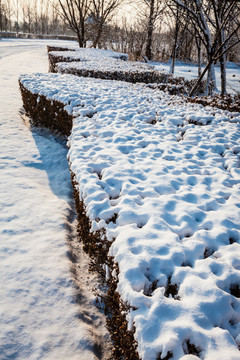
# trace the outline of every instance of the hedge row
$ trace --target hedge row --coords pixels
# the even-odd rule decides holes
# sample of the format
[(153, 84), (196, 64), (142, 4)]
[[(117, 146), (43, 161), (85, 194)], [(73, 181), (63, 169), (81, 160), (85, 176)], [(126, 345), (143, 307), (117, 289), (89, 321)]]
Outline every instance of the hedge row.
[[(49, 72), (58, 72), (72, 74), (78, 76), (98, 78), (104, 79), (124, 81), (132, 83), (137, 83), (156, 84), (159, 89), (168, 91), (172, 94), (182, 94), (186, 95), (190, 91), (194, 84), (196, 80), (186, 80), (182, 77), (174, 77), (168, 74), (159, 71), (149, 70), (144, 71), (132, 70), (127, 71), (117, 70), (107, 70), (99, 69), (96, 61), (96, 69), (81, 68), (72, 66), (66, 67), (63, 70), (58, 64), (64, 62), (82, 61), (80, 59), (73, 59), (70, 57), (61, 55), (61, 56), (54, 54), (48, 54), (49, 62)], [(70, 49), (64, 48), (48, 47), (48, 51), (69, 51)], [(203, 94), (204, 85), (203, 83), (198, 91)], [(163, 84), (167, 84), (167, 86), (163, 86)]]
[[(50, 51), (48, 54), (49, 68), (49, 72), (57, 73), (58, 72), (57, 68), (57, 64), (60, 62), (68, 62), (77, 61), (81, 61), (81, 59), (74, 59), (74, 61), (71, 57), (65, 56), (59, 56), (53, 55)], [(63, 50), (59, 50), (57, 51), (61, 51)], [(64, 51), (66, 51), (65, 49)]]
[[(107, 318), (107, 325), (114, 345), (113, 352), (111, 359), (118, 359), (123, 358), (127, 360), (139, 360), (137, 349), (137, 344), (133, 337), (134, 332), (127, 329), (126, 313), (129, 307), (121, 301), (120, 296), (116, 290), (117, 286), (117, 279), (111, 276), (107, 281), (108, 290), (106, 294), (102, 299), (105, 307), (105, 311)], [(79, 200), (78, 185), (74, 179), (74, 175), (71, 171), (71, 175), (78, 220), (78, 234), (83, 244), (84, 251), (89, 254), (92, 260), (92, 268), (100, 274), (103, 282), (106, 282), (105, 269), (106, 264), (110, 270), (110, 275), (115, 269), (115, 273), (118, 274), (118, 269), (117, 264), (114, 264), (113, 260), (108, 254), (109, 248), (111, 244), (103, 233), (98, 232), (93, 234), (90, 230), (91, 226), (90, 219), (87, 217), (84, 202)], [(68, 136), (71, 132), (73, 117), (68, 114), (64, 109), (64, 104), (57, 101), (48, 100), (44, 95), (33, 94), (22, 85), (20, 80), (19, 84), (24, 108), (26, 113), (29, 117), (32, 125), (37, 126), (46, 127), (52, 130), (56, 130), (62, 134)]]
[(24, 109), (27, 116), (29, 116), (32, 125), (37, 126), (45, 127), (58, 132), (64, 135), (69, 136), (71, 132), (72, 126), (72, 116), (70, 116), (64, 108), (63, 104), (59, 102), (54, 100), (50, 101), (45, 96), (32, 93), (28, 90), (19, 82), (23, 103)]
[(240, 112), (240, 94), (234, 95), (228, 94), (224, 96), (219, 95), (209, 96), (203, 96), (199, 97), (189, 98), (188, 99), (189, 102), (202, 104), (204, 106), (208, 106), (215, 107), (232, 112)]

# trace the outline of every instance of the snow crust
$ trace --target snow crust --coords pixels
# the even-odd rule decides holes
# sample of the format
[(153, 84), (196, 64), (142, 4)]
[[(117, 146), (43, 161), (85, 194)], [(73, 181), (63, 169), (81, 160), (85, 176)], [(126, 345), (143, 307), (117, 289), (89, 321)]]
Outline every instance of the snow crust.
[(31, 91), (62, 102), (66, 105), (66, 109), (75, 117), (69, 144), (68, 158), (77, 181), (81, 198), (85, 203), (88, 215), (92, 223), (92, 232), (103, 228), (112, 244), (110, 252), (120, 269), (118, 288), (121, 298), (132, 306), (128, 316), (129, 328), (136, 327), (135, 337), (138, 342), (139, 355), (144, 360), (155, 360), (161, 352), (161, 359), (171, 352), (173, 360), (200, 359), (208, 360), (221, 359), (239, 360), (240, 332), (240, 302), (239, 298), (240, 270), (240, 114), (187, 103), (181, 98), (151, 89), (144, 85), (84, 78), (58, 74), (36, 74), (31, 76), (25, 75), (21, 77), (22, 84)]

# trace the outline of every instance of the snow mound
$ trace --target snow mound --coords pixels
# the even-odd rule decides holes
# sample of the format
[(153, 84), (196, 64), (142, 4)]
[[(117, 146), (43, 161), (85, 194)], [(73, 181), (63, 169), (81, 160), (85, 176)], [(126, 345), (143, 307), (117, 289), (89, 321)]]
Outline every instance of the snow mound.
[(58, 74), (36, 74), (21, 76), (21, 82), (29, 91), (65, 103), (67, 111), (74, 116), (72, 133), (69, 139), (69, 161), (79, 187), (80, 196), (86, 206), (87, 213), (92, 223), (92, 231), (105, 229), (107, 237), (112, 243), (110, 254), (119, 265), (118, 290), (122, 299), (130, 305), (131, 309), (127, 317), (130, 329), (134, 325), (139, 354), (143, 360), (153, 360), (167, 357), (175, 360), (196, 359), (210, 360), (215, 359), (240, 359), (239, 349), (240, 341), (240, 259), (240, 114), (203, 107), (197, 104), (189, 104), (181, 99), (139, 84), (135, 85), (121, 82), (90, 79)]

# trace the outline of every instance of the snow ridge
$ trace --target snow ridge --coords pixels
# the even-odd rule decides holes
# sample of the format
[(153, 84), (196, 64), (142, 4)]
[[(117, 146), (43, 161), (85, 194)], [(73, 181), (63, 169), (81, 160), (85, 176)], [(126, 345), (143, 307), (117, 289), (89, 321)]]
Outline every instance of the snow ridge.
[(201, 359), (207, 360), (218, 359), (239, 360), (240, 332), (240, 262), (239, 258), (240, 242), (240, 114), (220, 110), (205, 108), (200, 105), (186, 103), (181, 99), (139, 84), (135, 85), (121, 82), (90, 79), (58, 74), (34, 74), (20, 77), (22, 84), (32, 92), (63, 103), (67, 111), (75, 117), (72, 132), (68, 142), (69, 148), (68, 158), (79, 187), (80, 196), (86, 206), (87, 213), (92, 223), (92, 232), (105, 228), (107, 238), (112, 242), (110, 253), (120, 268), (118, 290), (123, 300), (129, 303), (131, 309), (128, 315), (129, 329), (135, 324), (139, 355), (144, 360), (154, 360), (160, 355), (161, 359), (170, 355), (174, 360)]

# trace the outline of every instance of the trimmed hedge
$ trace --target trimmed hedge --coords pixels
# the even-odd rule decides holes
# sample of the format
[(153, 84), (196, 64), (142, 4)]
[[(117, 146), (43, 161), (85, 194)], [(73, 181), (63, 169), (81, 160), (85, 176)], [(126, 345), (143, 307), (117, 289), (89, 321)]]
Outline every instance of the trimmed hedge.
[(42, 126), (61, 133), (63, 135), (69, 136), (71, 132), (72, 126), (72, 116), (70, 116), (64, 108), (63, 104), (57, 101), (51, 100), (53, 101), (48, 100), (45, 96), (32, 93), (28, 90), (19, 82), (23, 103), (24, 110), (26, 111), (27, 116), (29, 116), (31, 124), (35, 126)]
[[(50, 53), (48, 54), (49, 64), (49, 72), (57, 72), (71, 74), (81, 77), (90, 77), (103, 79), (124, 81), (132, 83), (138, 83), (153, 84), (161, 90), (168, 91), (169, 93), (174, 95), (179, 94), (187, 95), (193, 86), (196, 80), (186, 80), (182, 77), (174, 77), (166, 73), (163, 73), (159, 71), (150, 70), (142, 71), (135, 70), (124, 71), (120, 69), (118, 70), (111, 70), (107, 69), (105, 70), (97, 68), (97, 61), (96, 64), (96, 69), (79, 68), (79, 67), (70, 66), (64, 69), (62, 69), (57, 65), (62, 62), (81, 62), (81, 59), (73, 59), (69, 56), (59, 56), (55, 54)], [(204, 90), (204, 84), (203, 82), (199, 90), (200, 95)], [(65, 48), (65, 51), (70, 50)]]
[(68, 51), (72, 50), (70, 51), (75, 51), (74, 47), (73, 49), (67, 47), (51, 46), (48, 45), (47, 47), (47, 51), (48, 53), (52, 51)]
[(215, 107), (232, 112), (240, 112), (240, 94), (236, 95), (233, 95), (229, 94), (224, 96), (219, 95), (209, 96), (196, 97), (192, 98), (188, 98), (189, 102), (202, 104), (204, 106), (208, 106)]
[[(57, 73), (58, 72), (57, 67), (57, 63), (62, 62), (68, 62), (77, 61), (81, 61), (81, 59), (74, 59), (74, 61), (71, 57), (59, 56), (54, 55), (50, 52), (48, 53), (49, 67), (49, 72)], [(67, 51), (66, 49), (65, 51)], [(69, 49), (68, 50), (69, 52)]]
[[(92, 269), (98, 272), (104, 282), (107, 282), (108, 290), (106, 294), (102, 299), (105, 307), (105, 313), (107, 320), (107, 327), (110, 333), (114, 345), (113, 352), (111, 359), (139, 360), (137, 349), (137, 343), (134, 338), (134, 331), (129, 331), (127, 328), (126, 314), (130, 307), (121, 301), (119, 293), (116, 291), (117, 285), (117, 278), (110, 276), (110, 279), (106, 281), (105, 272), (106, 264), (109, 268), (111, 274), (114, 269), (118, 275), (118, 266), (108, 254), (111, 244), (107, 239), (104, 233), (97, 232), (93, 234), (90, 230), (92, 225), (86, 214), (84, 202), (79, 199), (78, 185), (74, 179), (74, 175), (71, 171), (72, 182), (78, 222), (78, 232), (79, 238), (83, 243), (83, 250), (88, 253), (92, 260)], [(23, 103), (26, 113), (30, 118), (31, 125), (45, 127), (59, 132), (64, 135), (70, 135), (73, 119), (64, 109), (64, 105), (60, 102), (48, 100), (45, 96), (32, 93), (23, 86), (19, 80), (19, 82)]]

